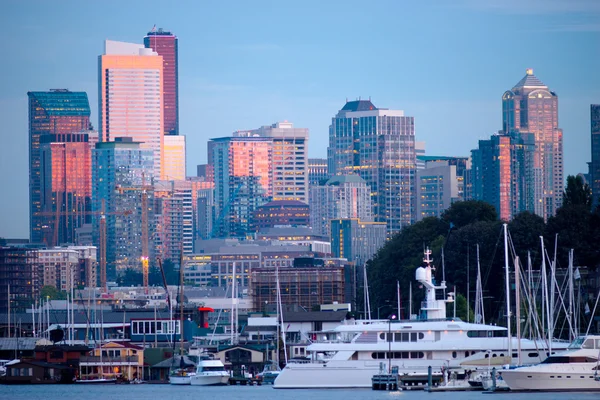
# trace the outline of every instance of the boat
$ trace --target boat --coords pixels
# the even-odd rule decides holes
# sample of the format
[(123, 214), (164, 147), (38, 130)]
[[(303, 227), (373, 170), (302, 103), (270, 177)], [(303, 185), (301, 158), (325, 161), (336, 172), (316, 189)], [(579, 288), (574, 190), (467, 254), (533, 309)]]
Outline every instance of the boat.
[(104, 384), (117, 383), (117, 379), (115, 378), (98, 378), (96, 379), (81, 379), (75, 380), (75, 383), (80, 384)]
[(212, 355), (207, 354), (201, 355), (195, 373), (191, 378), (191, 385), (197, 386), (227, 385), (230, 377), (223, 364), (220, 359), (216, 359)]
[(573, 341), (567, 350), (550, 356), (540, 364), (501, 371), (504, 380), (510, 389), (516, 391), (600, 391), (599, 366), (600, 336), (596, 335), (580, 336)]
[(279, 375), (281, 371), (278, 365), (274, 362), (268, 362), (264, 366), (263, 371), (256, 375), (256, 379), (263, 383), (272, 384)]
[[(399, 320), (391, 319), (381, 320), (348, 320), (332, 330), (316, 333), (317, 339), (307, 347), (308, 360), (290, 360), (275, 380), (274, 389), (311, 388), (371, 388), (371, 377), (379, 372), (381, 362), (385, 363), (388, 371), (397, 366), (400, 375), (425, 376), (430, 365), (434, 374), (441, 374), (442, 369), (462, 373), (467, 369), (488, 366), (500, 367), (507, 364), (515, 364), (520, 354), (522, 363), (531, 364), (542, 362), (550, 354), (544, 350), (546, 344), (540, 340), (521, 339), (520, 346), (516, 338), (509, 337), (507, 328), (498, 326), (464, 322), (458, 318), (446, 318), (446, 304), (454, 300), (450, 292), (447, 298), (439, 300), (435, 293), (445, 291), (447, 285), (443, 281), (439, 286), (435, 284), (430, 249), (425, 249), (424, 265), (416, 270), (416, 279), (426, 292), (425, 300), (421, 304), (421, 319)], [(568, 343), (554, 341), (551, 348), (555, 351), (567, 349)]]

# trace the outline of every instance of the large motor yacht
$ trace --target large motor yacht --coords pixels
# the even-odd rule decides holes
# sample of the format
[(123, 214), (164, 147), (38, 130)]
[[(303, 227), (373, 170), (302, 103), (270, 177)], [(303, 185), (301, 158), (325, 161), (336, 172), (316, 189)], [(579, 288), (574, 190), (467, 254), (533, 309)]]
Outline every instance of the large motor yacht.
[[(387, 370), (397, 366), (400, 375), (426, 375), (428, 366), (432, 366), (433, 372), (438, 374), (449, 369), (462, 370), (510, 364), (519, 359), (517, 338), (508, 338), (506, 327), (464, 322), (457, 318), (446, 318), (446, 303), (454, 301), (452, 296), (438, 300), (435, 292), (443, 293), (447, 289), (444, 281), (437, 287), (432, 275), (434, 269), (430, 258), (431, 252), (428, 248), (425, 252), (424, 265), (416, 270), (416, 279), (426, 291), (426, 297), (421, 306), (421, 319), (398, 321), (392, 319), (382, 320), (350, 321), (330, 331), (319, 333), (320, 339), (307, 346), (308, 360), (289, 361), (274, 382), (274, 388), (334, 388), (371, 387), (371, 378), (383, 368)], [(543, 361), (550, 354), (543, 349), (544, 345), (541, 341), (521, 340), (520, 346), (521, 352), (520, 357), (522, 364), (534, 364)], [(568, 343), (553, 343), (553, 351), (565, 350)]]
[(195, 374), (191, 378), (191, 385), (201, 386), (222, 385), (227, 385), (229, 381), (229, 374), (225, 369), (224, 365), (220, 360), (215, 358), (211, 355), (201, 355)]
[(532, 391), (600, 391), (600, 368), (598, 359), (600, 351), (600, 336), (579, 337), (569, 346), (568, 350), (551, 356), (538, 365), (517, 368), (500, 372), (511, 390)]

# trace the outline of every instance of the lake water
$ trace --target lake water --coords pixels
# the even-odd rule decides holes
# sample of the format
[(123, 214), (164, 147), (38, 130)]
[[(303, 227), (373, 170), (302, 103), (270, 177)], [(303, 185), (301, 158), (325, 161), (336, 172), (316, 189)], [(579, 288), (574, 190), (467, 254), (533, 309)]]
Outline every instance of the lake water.
[[(230, 400), (267, 400), (274, 399), (297, 400), (341, 400), (358, 399), (409, 400), (416, 399), (469, 400), (473, 399), (484, 400), (490, 399), (489, 395), (478, 392), (430, 393), (419, 391), (387, 392), (364, 389), (352, 390), (336, 389), (314, 390), (310, 389), (302, 390), (277, 390), (269, 386), (233, 386), (211, 387), (159, 385), (153, 384), (143, 384), (141, 385), (0, 385), (0, 400), (140, 400), (203, 400), (207, 399)], [(574, 399), (591, 400), (600, 398), (599, 393), (494, 393), (491, 400), (521, 400), (554, 399), (567, 400)]]

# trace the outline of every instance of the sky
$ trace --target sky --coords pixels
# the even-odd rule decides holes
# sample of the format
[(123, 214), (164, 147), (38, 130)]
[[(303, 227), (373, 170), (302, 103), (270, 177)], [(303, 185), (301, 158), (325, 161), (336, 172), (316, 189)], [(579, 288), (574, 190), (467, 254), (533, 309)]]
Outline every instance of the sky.
[(386, 0), (186, 1), (35, 1), (3, 0), (0, 4), (0, 24), (3, 28), (0, 55), (0, 237), (28, 238), (28, 133), (27, 92), (61, 88), (88, 93), (94, 126), (98, 127), (98, 60), (105, 39), (140, 43), (153, 25), (172, 31), (179, 39), (180, 133), (187, 136), (187, 175), (195, 175), (196, 165), (207, 162), (206, 143), (210, 138), (228, 136), (235, 130), (251, 129), (285, 120), (310, 130), (309, 158), (326, 157), (329, 123), (346, 100), (370, 98), (377, 107), (403, 110), (415, 119), (416, 140), (426, 142), (427, 155), (469, 156), (480, 140), (501, 129), (501, 95), (520, 80), (528, 67), (559, 96), (559, 124), (564, 132), (564, 155), (565, 175), (586, 172), (590, 156), (590, 104), (600, 104), (600, 0), (458, 0), (418, 1)]

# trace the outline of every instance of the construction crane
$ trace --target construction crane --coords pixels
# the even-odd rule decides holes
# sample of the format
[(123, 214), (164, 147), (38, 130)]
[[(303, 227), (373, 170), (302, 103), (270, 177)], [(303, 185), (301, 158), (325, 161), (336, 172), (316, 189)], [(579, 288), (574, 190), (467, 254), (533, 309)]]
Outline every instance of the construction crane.
[[(98, 245), (100, 273), (100, 286), (103, 292), (107, 294), (106, 262), (106, 216), (111, 215), (115, 215), (124, 216), (133, 214), (132, 210), (127, 210), (111, 212), (105, 212), (105, 201), (102, 199), (101, 211), (80, 211), (76, 214), (83, 216), (85, 215), (100, 216), (99, 227), (99, 241)], [(73, 214), (67, 211), (54, 211), (52, 212), (38, 212), (34, 214), (37, 216), (56, 216), (55, 220), (55, 224), (53, 228), (54, 245), (58, 245), (58, 232), (59, 228), (58, 224), (59, 216), (62, 215)]]
[[(235, 188), (229, 198), (227, 202), (226, 202), (217, 218), (216, 218), (211, 231), (209, 235), (209, 239), (215, 238), (221, 226), (229, 216), (229, 210), (232, 203), (236, 200), (239, 193), (242, 188), (245, 184), (241, 181)], [(223, 233), (227, 232), (227, 228), (223, 227)]]
[(116, 189), (120, 194), (127, 191), (136, 191), (141, 192), (141, 206), (142, 210), (141, 233), (141, 241), (142, 253), (140, 259), (142, 267), (143, 279), (144, 293), (148, 295), (149, 279), (149, 253), (148, 212), (148, 193), (154, 190), (153, 185), (145, 185), (145, 179), (142, 173), (142, 186), (137, 186), (127, 187), (117, 186)]

